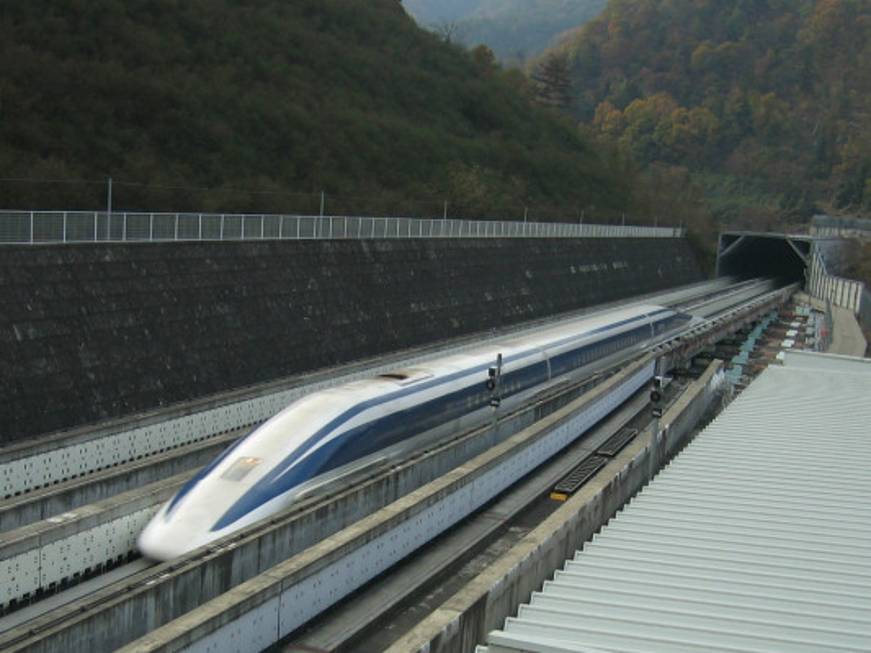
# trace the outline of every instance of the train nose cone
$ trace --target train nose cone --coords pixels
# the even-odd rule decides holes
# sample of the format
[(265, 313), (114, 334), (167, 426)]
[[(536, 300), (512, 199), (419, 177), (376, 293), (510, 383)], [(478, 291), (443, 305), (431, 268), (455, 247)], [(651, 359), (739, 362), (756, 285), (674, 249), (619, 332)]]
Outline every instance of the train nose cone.
[(162, 561), (168, 561), (186, 554), (201, 546), (215, 539), (215, 535), (190, 515), (177, 514), (181, 511), (175, 511), (171, 517), (167, 518), (167, 506), (164, 506), (152, 519), (140, 534), (137, 540), (137, 548), (145, 556), (151, 559)]
[(162, 561), (172, 560), (192, 550), (191, 542), (179, 537), (178, 533), (161, 523), (156, 517), (146, 527), (139, 536), (137, 540), (137, 548), (146, 558)]

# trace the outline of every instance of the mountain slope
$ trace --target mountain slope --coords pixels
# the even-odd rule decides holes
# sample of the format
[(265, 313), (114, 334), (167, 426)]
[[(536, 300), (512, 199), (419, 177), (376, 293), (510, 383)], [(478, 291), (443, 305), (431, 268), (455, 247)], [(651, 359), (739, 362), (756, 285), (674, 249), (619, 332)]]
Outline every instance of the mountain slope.
[(422, 25), (437, 28), (451, 22), (456, 29), (456, 39), (467, 45), (487, 44), (502, 61), (523, 61), (539, 54), (562, 33), (579, 27), (599, 14), (605, 5), (607, 0), (456, 0), (450, 3), (439, 0), (405, 0), (405, 5), (410, 12)]
[(864, 0), (697, 0), (687, 3), (664, 0), (611, 0), (604, 12), (560, 48), (569, 55), (573, 74), (576, 116), (606, 138), (619, 143), (639, 162), (689, 167), (707, 188), (723, 218), (739, 218), (750, 205), (758, 205), (760, 192), (767, 195), (771, 210), (805, 217), (814, 204), (871, 211), (871, 4)]
[[(604, 178), (596, 155), (568, 123), (532, 106), (522, 91), (524, 82), (517, 73), (503, 73), (483, 51), (467, 53), (416, 27), (396, 0), (377, 0), (348, 7), (344, 0), (266, 0), (254, 3), (225, 0), (86, 1), (6, 3), (0, 19), (0, 97), (0, 178), (115, 180), (116, 209), (316, 211), (321, 189), (331, 198), (327, 211), (440, 213), (447, 199), (454, 214), (522, 215), (524, 203), (623, 207), (627, 193), (623, 181)], [(12, 208), (91, 208), (104, 204), (102, 186), (68, 183), (51, 185), (0, 181), (0, 206)]]

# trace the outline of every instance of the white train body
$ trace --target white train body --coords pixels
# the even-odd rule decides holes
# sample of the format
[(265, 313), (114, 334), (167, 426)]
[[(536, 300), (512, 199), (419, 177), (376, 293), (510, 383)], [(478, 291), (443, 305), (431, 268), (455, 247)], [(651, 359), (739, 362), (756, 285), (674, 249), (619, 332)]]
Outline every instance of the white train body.
[[(137, 540), (140, 551), (152, 559), (169, 560), (288, 508), (299, 495), (335, 477), (370, 464), (376, 459), (409, 450), (442, 436), (474, 426), (492, 416), (491, 401), (498, 395), (503, 407), (512, 406), (550, 381), (581, 373), (631, 349), (640, 349), (689, 321), (690, 317), (662, 307), (646, 305), (606, 312), (569, 321), (527, 335), (503, 338), (458, 354), (438, 358), (408, 369), (319, 391), (302, 397), (234, 444), (189, 481), (154, 517)], [(487, 386), (488, 371), (502, 354), (501, 380), (494, 392)]]

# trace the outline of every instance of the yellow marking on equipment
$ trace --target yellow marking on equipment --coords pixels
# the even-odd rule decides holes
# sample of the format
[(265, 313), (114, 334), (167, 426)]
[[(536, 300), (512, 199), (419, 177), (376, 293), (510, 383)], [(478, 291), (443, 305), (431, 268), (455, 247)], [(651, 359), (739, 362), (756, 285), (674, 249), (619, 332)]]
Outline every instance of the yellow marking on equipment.
[(550, 495), (550, 499), (563, 502), (567, 500), (568, 499), (568, 495), (563, 493), (553, 492)]

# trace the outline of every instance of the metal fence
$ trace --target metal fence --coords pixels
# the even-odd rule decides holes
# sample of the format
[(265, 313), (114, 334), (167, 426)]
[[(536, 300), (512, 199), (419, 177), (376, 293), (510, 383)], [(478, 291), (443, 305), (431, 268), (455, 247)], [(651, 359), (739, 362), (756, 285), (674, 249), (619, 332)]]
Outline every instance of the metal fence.
[(42, 211), (0, 211), (0, 243), (58, 243), (126, 241), (308, 239), (535, 237), (547, 238), (628, 237), (676, 238), (684, 236), (684, 229), (672, 227), (495, 221), (473, 221), (449, 219), (425, 219), (398, 217), (318, 216), (261, 214), (173, 213)]
[(833, 275), (828, 272), (825, 259), (816, 247), (812, 254), (806, 285), (807, 292), (812, 296), (824, 300), (830, 301), (834, 304), (852, 311), (855, 315), (859, 315), (862, 298), (865, 287), (862, 282)]

